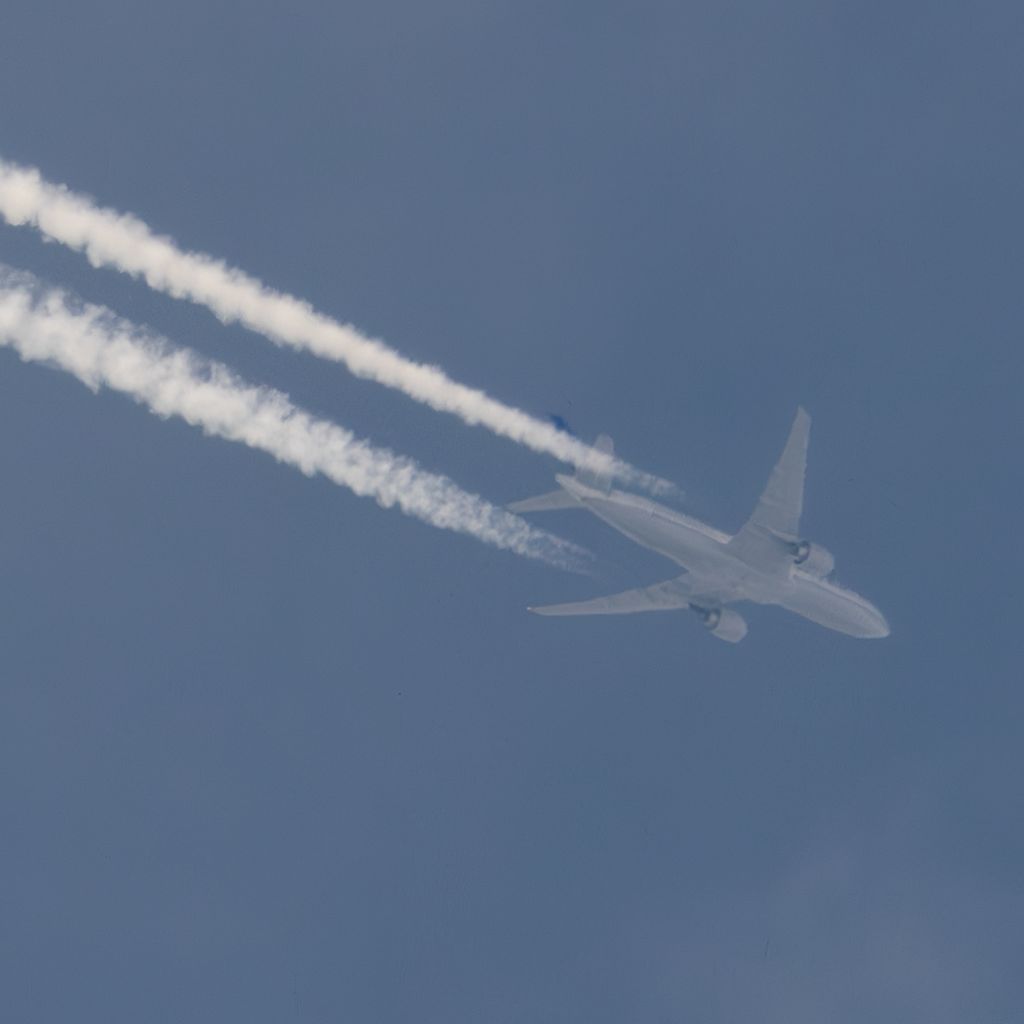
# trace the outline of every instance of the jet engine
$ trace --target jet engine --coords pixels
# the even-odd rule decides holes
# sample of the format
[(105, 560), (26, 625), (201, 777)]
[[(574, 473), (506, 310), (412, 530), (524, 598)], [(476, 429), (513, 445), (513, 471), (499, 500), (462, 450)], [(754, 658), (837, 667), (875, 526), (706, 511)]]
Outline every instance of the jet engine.
[(791, 544), (790, 549), (794, 556), (794, 563), (804, 571), (819, 578), (824, 578), (832, 572), (835, 562), (834, 556), (826, 548), (802, 539)]
[(736, 643), (743, 639), (747, 632), (747, 625), (744, 619), (735, 611), (725, 608), (704, 608), (691, 605), (692, 610), (700, 617), (705, 627), (716, 637), (730, 643)]

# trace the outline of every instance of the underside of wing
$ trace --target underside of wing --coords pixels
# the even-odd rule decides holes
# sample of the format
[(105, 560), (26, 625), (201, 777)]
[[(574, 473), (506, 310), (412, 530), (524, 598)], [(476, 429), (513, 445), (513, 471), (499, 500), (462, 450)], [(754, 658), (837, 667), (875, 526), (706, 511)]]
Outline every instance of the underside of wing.
[(730, 543), (731, 547), (748, 559), (772, 562), (785, 558), (785, 552), (778, 541), (799, 537), (810, 426), (810, 416), (800, 407), (793, 423), (786, 445), (778, 462), (772, 471), (766, 486), (751, 517)]
[(648, 587), (630, 590), (616, 594), (585, 601), (529, 608), (529, 610), (539, 615), (558, 616), (626, 614), (642, 612), (678, 610), (689, 606), (693, 595), (685, 574), (678, 578)]
[(752, 522), (777, 534), (798, 535), (803, 505), (804, 484), (810, 425), (810, 416), (800, 407), (793, 424), (785, 448), (769, 479), (752, 517)]
[(727, 585), (715, 587), (700, 583), (687, 573), (679, 577), (659, 584), (586, 601), (529, 608), (536, 614), (551, 616), (607, 615), (691, 609), (698, 615), (705, 628), (718, 638), (730, 643), (738, 643), (747, 633), (747, 624), (737, 612), (722, 605), (741, 596), (735, 588)]

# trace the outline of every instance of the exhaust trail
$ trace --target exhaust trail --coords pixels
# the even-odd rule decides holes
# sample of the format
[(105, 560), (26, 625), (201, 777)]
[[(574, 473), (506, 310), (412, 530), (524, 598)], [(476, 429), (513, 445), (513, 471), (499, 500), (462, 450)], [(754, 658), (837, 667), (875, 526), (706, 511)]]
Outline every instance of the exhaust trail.
[(448, 478), (425, 471), (412, 460), (369, 444), (336, 424), (315, 417), (293, 405), (282, 392), (245, 383), (222, 364), (207, 361), (187, 349), (175, 348), (99, 306), (79, 303), (60, 290), (46, 287), (33, 277), (0, 265), (0, 344), (16, 350), (23, 360), (48, 364), (69, 372), (95, 392), (102, 386), (127, 395), (162, 418), (176, 416), (212, 435), (264, 451), (309, 476), (320, 474), (361, 496), (374, 498), (383, 508), (394, 507), (433, 526), (466, 534), (491, 545), (570, 570), (582, 569), (588, 553), (465, 491)]
[(90, 198), (44, 180), (37, 169), (25, 168), (0, 159), (0, 213), (12, 226), (31, 225), (47, 237), (85, 254), (94, 267), (109, 266), (143, 280), (153, 289), (205, 306), (224, 323), (237, 322), (279, 344), (305, 350), (343, 364), (355, 375), (391, 387), (436, 410), (453, 414), (468, 424), (484, 426), (495, 433), (580, 468), (608, 475), (657, 494), (679, 493), (675, 485), (583, 443), (540, 419), (449, 378), (440, 368), (412, 361), (383, 343), (314, 310), (307, 302), (269, 288), (258, 280), (210, 256), (182, 250), (171, 238), (157, 235), (139, 218), (96, 205)]

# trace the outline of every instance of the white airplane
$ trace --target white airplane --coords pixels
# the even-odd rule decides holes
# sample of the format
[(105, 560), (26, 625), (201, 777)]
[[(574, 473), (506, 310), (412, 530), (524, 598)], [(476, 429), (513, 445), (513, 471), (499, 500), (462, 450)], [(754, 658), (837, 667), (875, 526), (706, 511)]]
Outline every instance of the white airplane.
[[(731, 643), (739, 642), (747, 633), (746, 621), (727, 605), (740, 600), (779, 605), (825, 627), (859, 638), (880, 638), (889, 635), (890, 629), (882, 613), (864, 598), (830, 580), (835, 558), (825, 548), (801, 538), (799, 525), (802, 509), (810, 417), (801, 407), (797, 414), (784, 450), (749, 521), (733, 536), (643, 497), (612, 488), (610, 478), (582, 470), (574, 476), (558, 474), (559, 490), (509, 505), (516, 513), (584, 507), (633, 541), (672, 560), (686, 570), (682, 575), (655, 585), (587, 601), (530, 608), (540, 615), (595, 615), (691, 609), (713, 635)], [(602, 436), (595, 447), (611, 454), (611, 439)]]

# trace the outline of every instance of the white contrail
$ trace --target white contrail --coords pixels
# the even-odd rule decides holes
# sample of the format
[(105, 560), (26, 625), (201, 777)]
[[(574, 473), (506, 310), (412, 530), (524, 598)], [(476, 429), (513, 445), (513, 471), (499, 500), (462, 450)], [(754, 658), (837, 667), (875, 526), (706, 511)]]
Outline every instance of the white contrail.
[(379, 340), (368, 338), (357, 330), (316, 312), (308, 303), (265, 286), (262, 282), (209, 256), (181, 250), (170, 238), (154, 234), (139, 218), (95, 205), (89, 198), (44, 180), (38, 171), (0, 160), (0, 214), (12, 225), (32, 224), (45, 236), (85, 253), (93, 266), (109, 266), (145, 280), (153, 289), (206, 306), (223, 322), (238, 322), (280, 344), (306, 350), (345, 364), (352, 373), (396, 389), (437, 410), (454, 414), (467, 423), (483, 425), (498, 434), (579, 467), (608, 474), (657, 493), (673, 493), (675, 486), (594, 449), (553, 426), (449, 378), (441, 369), (409, 360)]
[(101, 307), (75, 303), (65, 292), (44, 288), (34, 278), (0, 265), (0, 344), (15, 349), (24, 360), (51, 364), (69, 372), (95, 391), (102, 385), (128, 395), (161, 417), (178, 416), (211, 435), (236, 441), (263, 451), (309, 475), (319, 473), (361, 496), (373, 497), (383, 507), (395, 507), (432, 525), (468, 534), (487, 543), (567, 568), (578, 568), (584, 551), (465, 491), (446, 477), (426, 472), (409, 459), (372, 446), (336, 424), (316, 418), (294, 406), (282, 392), (244, 383), (222, 364), (205, 361), (189, 350), (173, 348)]

